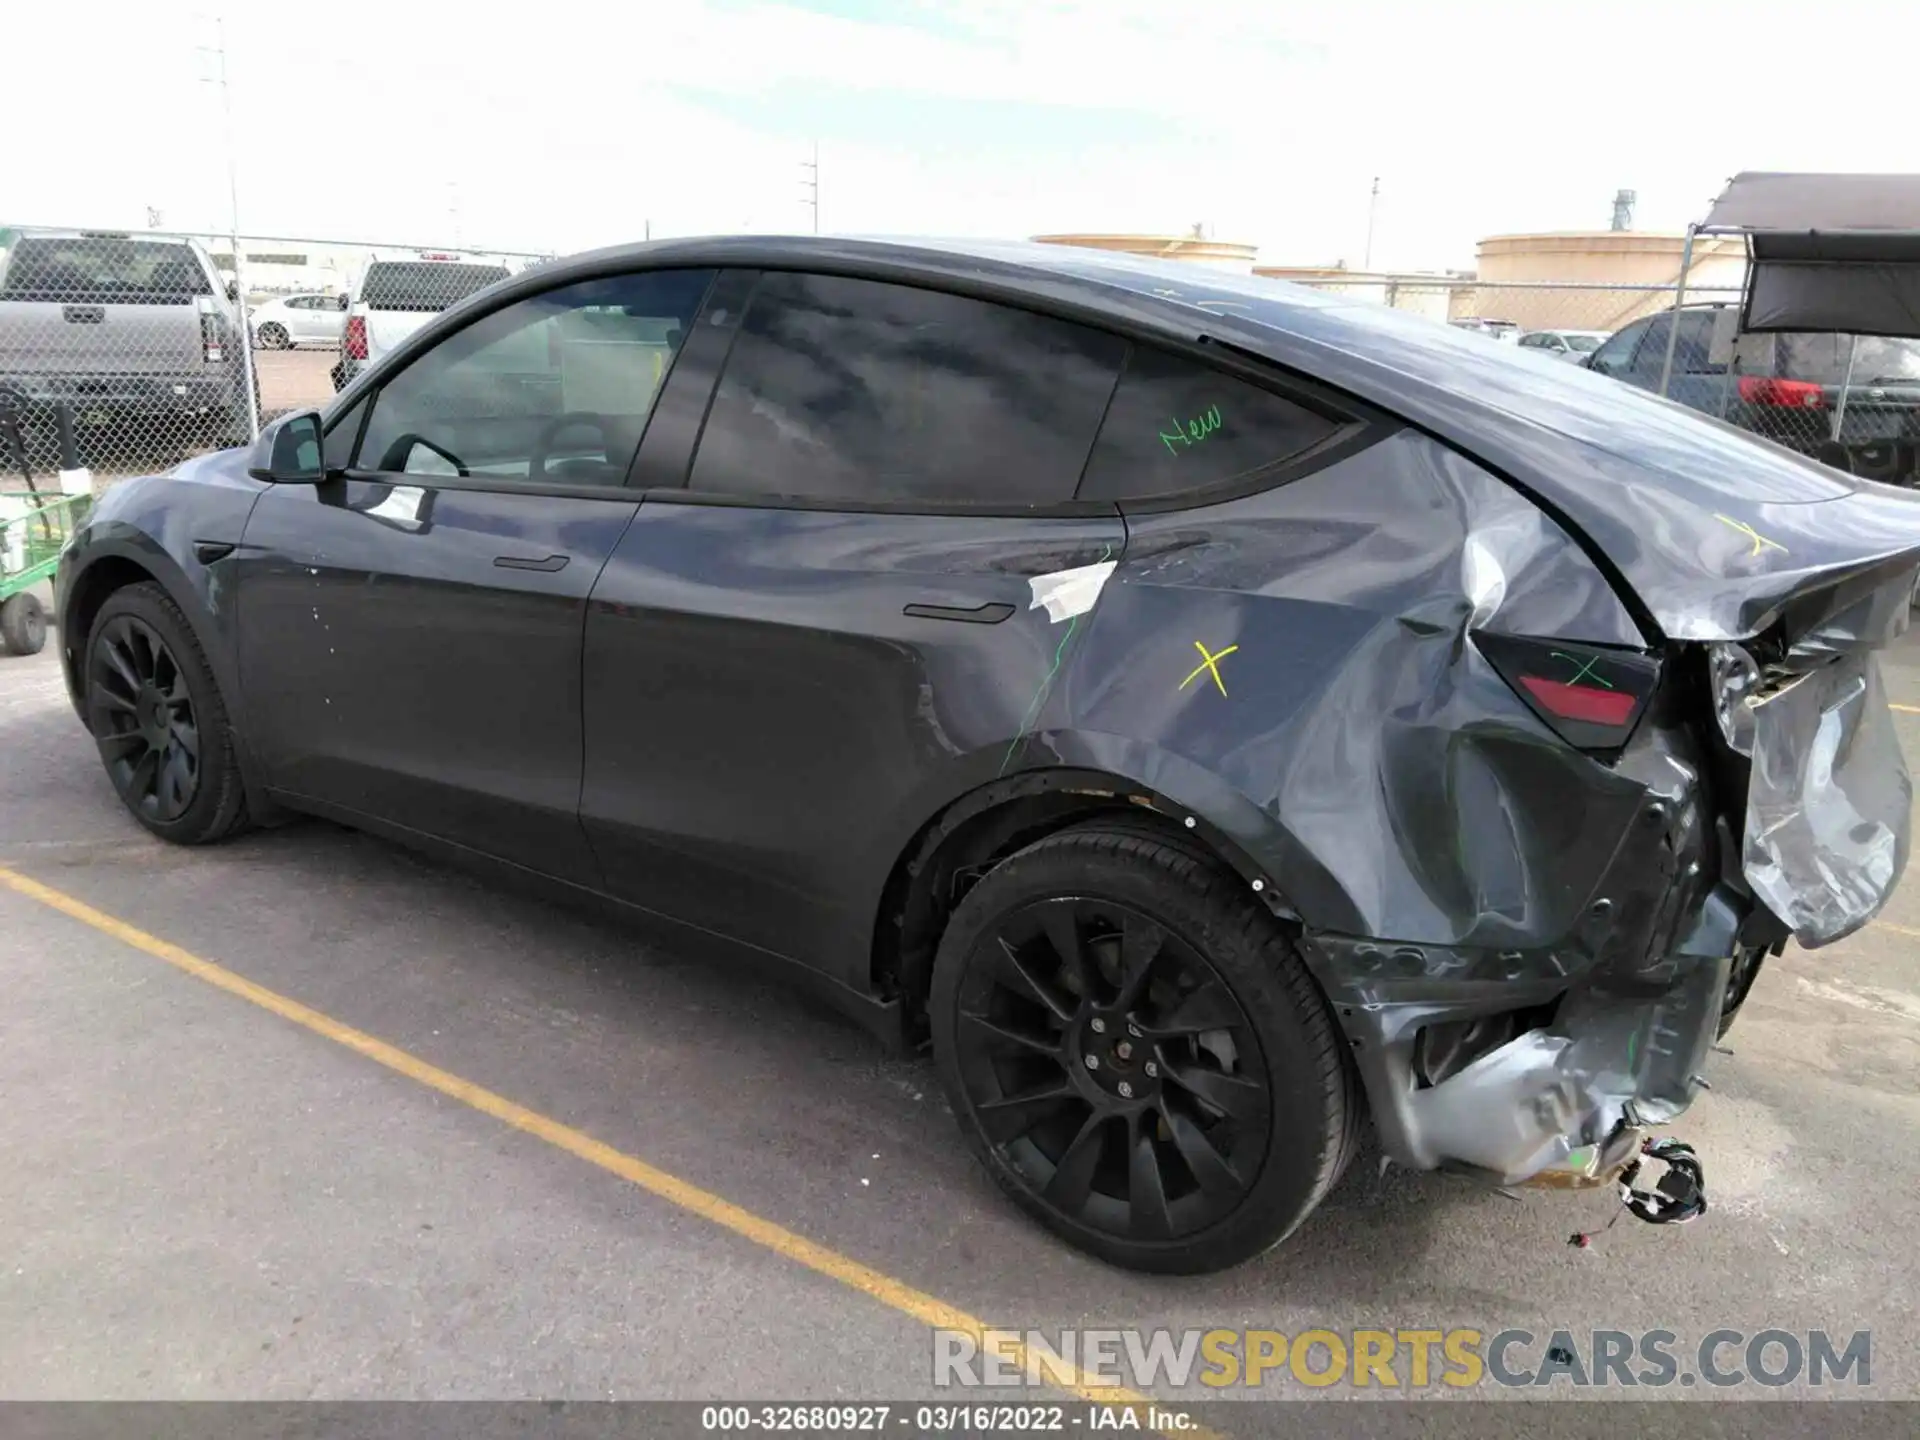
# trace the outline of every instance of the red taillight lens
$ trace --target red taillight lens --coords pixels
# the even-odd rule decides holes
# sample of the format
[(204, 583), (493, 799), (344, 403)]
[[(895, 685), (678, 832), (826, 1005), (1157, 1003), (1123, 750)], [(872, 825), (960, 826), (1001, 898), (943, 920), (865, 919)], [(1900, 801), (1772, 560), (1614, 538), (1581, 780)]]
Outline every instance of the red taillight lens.
[(1536, 716), (1569, 744), (1590, 752), (1617, 752), (1631, 736), (1659, 681), (1660, 661), (1632, 650), (1608, 649), (1580, 643), (1475, 632), (1475, 645)]
[(1637, 704), (1636, 697), (1628, 693), (1579, 684), (1564, 683), (1535, 676), (1522, 675), (1519, 682), (1526, 693), (1558, 718), (1616, 727), (1624, 726), (1630, 722)]
[(1825, 392), (1821, 385), (1811, 382), (1771, 377), (1745, 376), (1739, 378), (1739, 398), (1746, 404), (1805, 409), (1820, 409), (1825, 407)]
[(368, 357), (368, 347), (365, 317), (357, 315), (350, 315), (346, 323), (343, 336), (343, 349), (347, 358), (365, 361)]
[(203, 311), (200, 316), (200, 325), (204, 360), (209, 363), (218, 363), (224, 359), (224, 327), (214, 314)]

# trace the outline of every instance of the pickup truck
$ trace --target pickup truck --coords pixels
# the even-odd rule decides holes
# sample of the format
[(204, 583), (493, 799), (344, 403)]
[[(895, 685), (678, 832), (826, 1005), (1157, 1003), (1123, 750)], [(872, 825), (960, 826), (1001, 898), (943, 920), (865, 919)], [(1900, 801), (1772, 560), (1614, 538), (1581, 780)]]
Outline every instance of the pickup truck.
[(0, 231), (0, 402), (26, 418), (30, 433), (51, 434), (51, 412), (62, 403), (72, 406), (83, 455), (91, 465), (134, 459), (158, 441), (221, 445), (244, 444), (251, 438), (244, 336), (234, 290), (216, 271), (206, 250), (188, 238), (120, 232), (28, 229)]

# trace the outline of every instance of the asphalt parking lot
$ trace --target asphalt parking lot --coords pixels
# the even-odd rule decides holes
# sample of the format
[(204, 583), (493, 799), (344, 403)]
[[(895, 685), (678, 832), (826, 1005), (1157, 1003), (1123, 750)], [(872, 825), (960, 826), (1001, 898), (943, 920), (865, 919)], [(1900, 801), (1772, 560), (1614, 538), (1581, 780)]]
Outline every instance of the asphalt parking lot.
[[(1612, 1195), (1506, 1197), (1361, 1160), (1308, 1225), (1282, 1250), (1224, 1276), (1174, 1282), (1118, 1273), (1066, 1250), (1016, 1216), (966, 1158), (927, 1063), (889, 1057), (862, 1034), (785, 990), (651, 949), (617, 926), (494, 889), (372, 839), (311, 821), (200, 852), (166, 848), (124, 816), (64, 695), (52, 647), (33, 659), (0, 658), (0, 868), (0, 984), (0, 1398), (911, 1398), (931, 1395), (930, 1306), (1012, 1327), (1592, 1329), (1872, 1331), (1872, 1397), (1920, 1398), (1913, 1246), (1920, 1185), (1920, 887), (1909, 882), (1879, 923), (1837, 946), (1772, 963), (1709, 1073), (1715, 1089), (1673, 1128), (1706, 1158), (1713, 1210), (1681, 1230), (1619, 1223), (1591, 1251), (1569, 1249), (1568, 1232), (1605, 1223)], [(1894, 700), (1920, 708), (1920, 641), (1909, 640), (1887, 670)], [(1920, 741), (1919, 709), (1897, 716), (1911, 755)]]

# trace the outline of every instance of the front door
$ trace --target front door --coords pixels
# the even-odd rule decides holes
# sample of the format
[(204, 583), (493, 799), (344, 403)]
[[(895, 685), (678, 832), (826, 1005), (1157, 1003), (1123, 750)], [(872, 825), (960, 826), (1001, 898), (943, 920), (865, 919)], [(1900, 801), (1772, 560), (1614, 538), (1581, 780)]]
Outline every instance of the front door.
[(486, 315), (416, 359), (372, 395), (357, 444), (340, 433), (361, 423), (361, 408), (338, 418), (328, 446), (348, 462), (320, 486), (272, 486), (253, 509), (238, 560), (241, 680), (249, 729), (272, 787), (584, 884), (598, 877), (578, 820), (581, 755), (580, 663), (587, 595), (639, 507), (625, 477), (658, 389), (710, 276), (671, 270), (588, 281), (534, 295)]
[[(594, 591), (586, 625), (584, 821), (611, 890), (625, 899), (862, 983), (870, 955), (843, 942), (874, 922), (877, 881), (920, 823), (953, 797), (1031, 760), (1051, 682), (1097, 585), (1124, 548), (1124, 526), (1112, 504), (1077, 505), (1072, 498), (1126, 350), (1123, 340), (1056, 320), (970, 299), (859, 280), (785, 273), (763, 276), (737, 326), (683, 493), (652, 491)], [(1097, 567), (1049, 607), (1060, 572)]]

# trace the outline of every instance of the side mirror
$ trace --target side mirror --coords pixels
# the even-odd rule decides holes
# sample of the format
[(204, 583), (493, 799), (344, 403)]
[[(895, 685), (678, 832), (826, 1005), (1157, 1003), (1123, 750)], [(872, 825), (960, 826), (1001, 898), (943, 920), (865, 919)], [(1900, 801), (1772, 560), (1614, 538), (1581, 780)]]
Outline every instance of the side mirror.
[(253, 478), (274, 483), (318, 484), (325, 480), (321, 418), (317, 410), (290, 415), (263, 432), (255, 443), (248, 472)]
[(348, 310), (350, 304), (348, 295), (343, 293), (337, 297), (337, 309), (344, 311)]
[(237, 301), (239, 298), (239, 288), (236, 280), (228, 280), (226, 287), (226, 297), (231, 301)]

